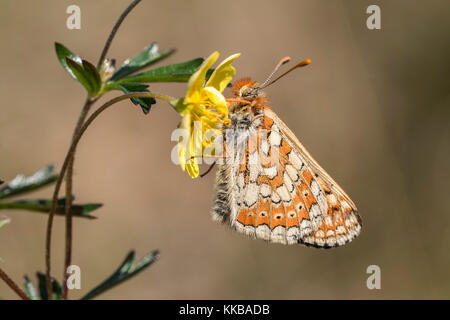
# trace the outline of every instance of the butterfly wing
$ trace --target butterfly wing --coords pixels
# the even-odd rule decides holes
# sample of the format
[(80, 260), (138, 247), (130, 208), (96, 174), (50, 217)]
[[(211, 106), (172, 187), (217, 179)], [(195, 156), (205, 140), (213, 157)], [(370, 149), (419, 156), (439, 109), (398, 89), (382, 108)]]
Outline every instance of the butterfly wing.
[[(293, 161), (287, 161), (296, 168), (301, 180), (301, 185), (306, 190), (307, 185), (310, 190), (309, 195), (311, 203), (317, 203), (320, 209), (320, 215), (310, 214), (316, 221), (312, 223), (314, 232), (310, 235), (303, 238), (298, 242), (317, 247), (333, 247), (343, 245), (351, 241), (359, 235), (362, 227), (362, 221), (360, 217), (356, 206), (347, 194), (315, 160), (283, 121), (270, 109), (266, 109), (265, 115), (274, 121), (275, 128), (279, 130), (283, 141), (286, 140), (294, 155)], [(311, 205), (307, 202), (307, 206)]]
[[(360, 233), (361, 221), (355, 205), (345, 193), (317, 163), (289, 129), (270, 108), (267, 107), (246, 115), (240, 115), (236, 123), (251, 123), (241, 131), (234, 128), (235, 145), (232, 152), (232, 159), (229, 163), (220, 165), (217, 174), (215, 194), (212, 215), (214, 219), (228, 224), (234, 229), (251, 237), (277, 243), (290, 244), (299, 243), (324, 248), (334, 247), (346, 244), (352, 240)], [(245, 116), (249, 116), (250, 121), (245, 121)]]

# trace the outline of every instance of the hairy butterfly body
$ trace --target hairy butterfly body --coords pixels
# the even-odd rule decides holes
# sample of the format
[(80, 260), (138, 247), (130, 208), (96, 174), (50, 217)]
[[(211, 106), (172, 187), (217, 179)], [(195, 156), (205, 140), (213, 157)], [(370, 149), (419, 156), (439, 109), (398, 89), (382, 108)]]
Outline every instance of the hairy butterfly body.
[(261, 239), (274, 243), (291, 244), (299, 243), (320, 248), (330, 248), (344, 245), (358, 236), (361, 229), (361, 219), (355, 205), (349, 197), (312, 157), (291, 131), (271, 109), (256, 83), (249, 79), (241, 79), (232, 86), (234, 97), (231, 101), (229, 117), (231, 122), (222, 135), (224, 161), (218, 165), (211, 215), (214, 220), (228, 225), (233, 229), (252, 238)]

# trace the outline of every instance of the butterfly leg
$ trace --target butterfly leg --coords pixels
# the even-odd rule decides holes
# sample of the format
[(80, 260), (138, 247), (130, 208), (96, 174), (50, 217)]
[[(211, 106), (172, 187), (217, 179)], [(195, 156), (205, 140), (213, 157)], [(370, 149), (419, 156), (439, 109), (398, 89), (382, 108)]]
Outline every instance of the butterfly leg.
[(202, 178), (208, 174), (212, 169), (215, 165), (217, 163), (215, 162), (213, 163), (212, 163), (208, 169), (207, 170), (207, 171), (202, 174), (200, 174), (201, 179)]

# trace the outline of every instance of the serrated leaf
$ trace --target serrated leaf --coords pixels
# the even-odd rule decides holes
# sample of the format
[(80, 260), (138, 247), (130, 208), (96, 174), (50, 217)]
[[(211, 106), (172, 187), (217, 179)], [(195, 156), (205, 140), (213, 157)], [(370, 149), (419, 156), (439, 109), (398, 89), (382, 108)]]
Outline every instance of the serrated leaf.
[(14, 179), (1, 188), (0, 189), (0, 199), (4, 199), (13, 196), (36, 190), (56, 181), (57, 176), (54, 172), (54, 165), (50, 165), (45, 167), (28, 177), (27, 177), (22, 174), (17, 175)]
[(69, 67), (67, 63), (66, 58), (67, 57), (76, 62), (80, 64), (82, 63), (82, 59), (77, 55), (72, 52), (63, 45), (57, 42), (55, 42), (55, 48), (58, 59), (63, 67), (73, 78), (77, 80), (76, 76), (75, 75)]
[(10, 223), (11, 219), (9, 217), (3, 216), (1, 217), (0, 218), (0, 228), (9, 223)]
[(130, 251), (130, 252), (117, 270), (109, 277), (99, 285), (90, 291), (84, 296), (80, 299), (85, 300), (91, 299), (104, 292), (118, 285), (124, 281), (136, 275), (143, 270), (148, 267), (152, 264), (157, 260), (159, 256), (159, 252), (155, 251), (145, 256), (137, 263), (135, 263), (135, 251)]
[[(132, 93), (135, 92), (151, 92), (147, 89), (148, 85), (143, 84), (139, 83), (133, 83), (129, 82), (131, 83), (116, 84), (117, 88), (119, 89), (126, 94)], [(132, 103), (141, 107), (144, 114), (148, 114), (151, 108), (151, 105), (156, 103), (156, 100), (153, 98), (131, 98)]]
[[(19, 200), (12, 202), (0, 202), (0, 209), (9, 209), (26, 210), (36, 212), (45, 213), (49, 213), (51, 206), (52, 200), (46, 199), (36, 199), (30, 200), (24, 199), (26, 200)], [(103, 206), (99, 203), (89, 203), (87, 204), (72, 204), (71, 210), (72, 216), (85, 218), (92, 219), (96, 219), (95, 216), (90, 215), (91, 212)], [(57, 204), (55, 214), (60, 215), (65, 215), (65, 208), (66, 198), (59, 198)]]
[(152, 43), (152, 44), (148, 46), (140, 53), (135, 57), (122, 65), (113, 75), (111, 78), (112, 82), (123, 78), (126, 76), (136, 72), (152, 65), (159, 61), (163, 60), (175, 52), (175, 49), (171, 49), (167, 50), (159, 51), (159, 47), (156, 43)]
[(101, 81), (98, 72), (94, 66), (85, 60), (82, 60), (82, 63), (80, 64), (70, 58), (66, 57), (66, 62), (68, 66), (75, 76), (77, 81), (86, 89), (88, 93), (91, 97), (95, 96), (98, 92), (101, 86)]
[[(37, 273), (38, 283), (39, 293), (40, 291), (40, 296), (42, 300), (48, 300), (47, 284), (46, 280), (46, 276), (44, 273), (38, 272)], [(52, 282), (53, 300), (61, 300), (62, 298), (62, 287), (60, 283), (54, 278), (52, 278), (51, 281)]]
[(27, 277), (29, 276), (24, 276), (24, 285), (25, 291), (28, 297), (32, 300), (40, 300), (40, 298), (36, 290), (36, 289), (29, 278)]
[(118, 81), (119, 84), (122, 84), (126, 82), (143, 83), (158, 82), (187, 82), (192, 74), (196, 72), (196, 71), (203, 61), (202, 57), (181, 63), (165, 66), (147, 71), (139, 74), (130, 76)]

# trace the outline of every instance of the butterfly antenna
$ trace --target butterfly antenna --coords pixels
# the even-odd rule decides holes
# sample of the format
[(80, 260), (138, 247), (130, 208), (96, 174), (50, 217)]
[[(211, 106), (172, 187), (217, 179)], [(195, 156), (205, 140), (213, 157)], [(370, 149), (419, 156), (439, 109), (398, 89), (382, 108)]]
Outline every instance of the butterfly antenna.
[[(292, 71), (298, 68), (306, 66), (310, 64), (311, 62), (310, 58), (302, 61), (287, 71), (278, 77), (274, 80), (267, 84), (266, 85), (267, 80), (265, 81), (263, 86), (259, 87), (262, 88), (267, 87), (271, 85)], [(269, 77), (268, 81), (270, 79)]]
[(273, 76), (278, 70), (281, 66), (289, 62), (292, 59), (289, 57), (283, 57), (285, 58), (281, 59), (272, 72), (267, 78), (261, 86), (259, 86), (260, 89), (264, 88)]

